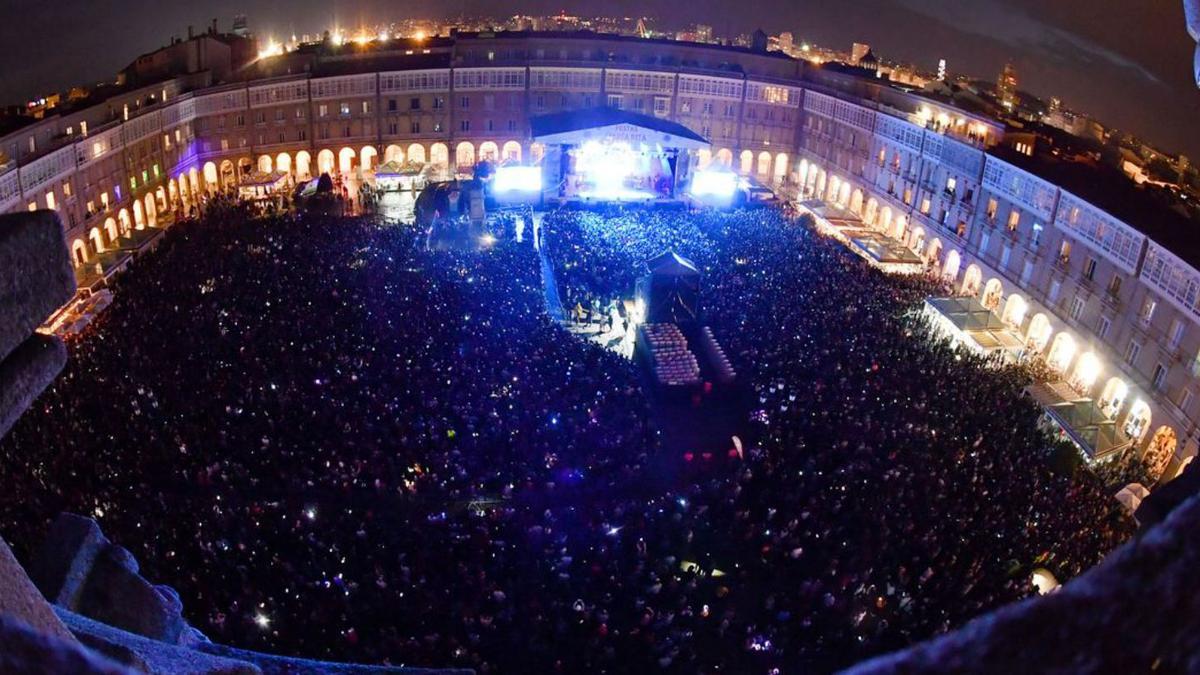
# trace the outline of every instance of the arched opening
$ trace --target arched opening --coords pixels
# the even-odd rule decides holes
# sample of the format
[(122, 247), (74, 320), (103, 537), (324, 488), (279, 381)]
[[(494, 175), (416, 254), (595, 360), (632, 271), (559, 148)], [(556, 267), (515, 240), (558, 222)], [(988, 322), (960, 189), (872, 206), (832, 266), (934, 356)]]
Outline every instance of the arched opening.
[(118, 214), (119, 232), (121, 236), (128, 236), (132, 228), (132, 222), (129, 213), (127, 209), (121, 209)]
[(473, 168), (475, 161), (475, 149), (472, 143), (464, 141), (456, 145), (455, 164), (459, 171), (464, 171)]
[(892, 230), (890, 236), (899, 241), (904, 241), (906, 237), (908, 228), (908, 215), (902, 214), (894, 218)]
[(234, 185), (243, 177), (249, 175), (254, 171), (254, 162), (248, 157), (238, 159), (238, 171), (236, 179), (234, 181)]
[(978, 292), (982, 283), (982, 273), (981, 269), (978, 265), (972, 264), (967, 267), (961, 289), (963, 295), (974, 297)]
[[(94, 227), (89, 232), (88, 237), (92, 252), (97, 253), (105, 252), (106, 248), (100, 228)], [(85, 256), (84, 260), (86, 261), (89, 256)]]
[(926, 246), (925, 260), (935, 270), (939, 269), (941, 265), (941, 258), (943, 247), (943, 242), (936, 238)]
[(372, 170), (375, 166), (378, 155), (377, 149), (373, 146), (364, 146), (360, 153), (360, 165), (363, 172)]
[(953, 249), (947, 254), (945, 264), (942, 270), (942, 277), (951, 282), (957, 277), (961, 263), (961, 256), (958, 251)]
[(772, 156), (769, 152), (764, 151), (759, 153), (757, 164), (757, 175), (763, 178), (768, 177), (771, 171)]
[(522, 146), (516, 141), (508, 141), (503, 145), (502, 152), (502, 159), (507, 162), (520, 162), (522, 159)]
[(1063, 332), (1057, 335), (1054, 339), (1047, 357), (1047, 363), (1050, 368), (1056, 372), (1060, 373), (1064, 373), (1074, 357), (1077, 350), (1076, 342), (1071, 334)]
[(404, 153), (401, 147), (395, 144), (386, 146), (384, 153), (384, 162), (387, 163), (393, 162), (404, 163)]
[(733, 164), (733, 152), (727, 148), (720, 148), (716, 154), (716, 161), (722, 166), (726, 168), (732, 168)]
[(273, 168), (273, 159), (268, 155), (264, 155), (259, 158), (257, 167), (259, 172), (264, 173), (271, 173)]
[(407, 152), (407, 161), (424, 164), (426, 160), (425, 146), (415, 143), (409, 146)]
[(479, 145), (479, 157), (480, 161), (488, 161), (494, 163), (498, 161), (499, 157), (499, 147), (494, 141), (485, 141)]
[(1001, 314), (1001, 319), (1014, 328), (1019, 328), (1023, 323), (1027, 313), (1028, 307), (1027, 301), (1019, 293), (1012, 293), (1004, 304), (1004, 308)]
[(744, 174), (750, 174), (753, 168), (753, 153), (749, 150), (744, 150), (740, 155), (740, 172)]
[(287, 153), (279, 153), (275, 159), (275, 168), (277, 171), (290, 174), (292, 170), (292, 164), (290, 155)]
[[(88, 259), (88, 254), (87, 245), (80, 239), (75, 239), (72, 244), (72, 257), (74, 265), (77, 267), (86, 263)], [(96, 231), (94, 227), (92, 231)]]
[(1158, 428), (1151, 437), (1146, 453), (1143, 459), (1149, 474), (1155, 480), (1159, 479), (1166, 469), (1176, 450), (1178, 441), (1176, 433), (1171, 427), (1165, 425)]
[(318, 152), (317, 161), (318, 174), (333, 174), (335, 169), (336, 157), (332, 150), (325, 149)]
[(1026, 343), (1031, 350), (1035, 352), (1040, 353), (1045, 350), (1046, 346), (1049, 342), (1053, 329), (1048, 317), (1043, 313), (1039, 312), (1032, 317), (1026, 336)]
[(434, 143), (430, 148), (430, 163), (436, 168), (444, 170), (449, 169), (449, 149), (447, 145), (443, 143)]
[(855, 188), (852, 193), (849, 203), (849, 209), (857, 214), (862, 215), (863, 201), (864, 197), (861, 189)]
[(775, 159), (773, 179), (775, 183), (782, 183), (786, 177), (788, 172), (788, 158), (787, 153), (776, 153)]
[(135, 228), (139, 230), (144, 229), (145, 225), (145, 215), (142, 201), (134, 198), (133, 205), (133, 212)]
[(236, 176), (234, 163), (230, 160), (223, 160), (220, 165), (220, 188), (228, 188), (236, 183)]
[[(119, 236), (119, 232), (117, 222), (111, 217), (105, 221), (105, 230), (109, 242), (115, 242)], [(97, 247), (96, 251), (102, 251), (102, 248)]]
[(827, 174), (824, 170), (818, 168), (816, 172), (816, 176), (811, 194), (818, 199), (824, 200), (826, 196), (827, 183), (828, 179)]
[(191, 191), (188, 185), (188, 179), (186, 174), (180, 174), (178, 182), (178, 193), (180, 202), (184, 207), (189, 206), (192, 202), (192, 196)]
[(994, 311), (998, 311), (1003, 294), (1003, 289), (1002, 284), (999, 279), (993, 278), (986, 283), (980, 300), (982, 305), (988, 309)]
[[(169, 179), (167, 184), (168, 190), (169, 202), (173, 205), (182, 199), (179, 188), (177, 185), (175, 178)], [(179, 184), (181, 185), (185, 180), (181, 174)]]
[[(200, 186), (197, 169), (193, 166), (189, 171), (189, 193), (194, 200), (200, 190)], [(214, 168), (214, 177), (215, 175), (215, 166)]]
[(545, 154), (545, 144), (535, 142), (530, 144), (530, 151), (531, 163), (535, 165), (539, 165), (543, 159)]
[(1129, 391), (1128, 385), (1120, 377), (1114, 377), (1109, 379), (1101, 393), (1098, 404), (1104, 415), (1110, 420), (1117, 418), (1123, 405), (1127, 398)]
[(155, 201), (152, 194), (147, 194), (144, 199), (145, 207), (145, 224), (150, 227), (154, 227), (157, 226), (157, 213)]
[(891, 207), (885, 206), (880, 212), (878, 220), (879, 229), (885, 232), (889, 232), (892, 225), (893, 213)]
[(167, 211), (169, 206), (167, 200), (166, 191), (163, 186), (159, 186), (155, 191), (155, 197), (157, 201), (157, 211), (161, 213)]
[(839, 189), (837, 203), (841, 208), (848, 208), (852, 187), (848, 181), (842, 181)]
[(1079, 356), (1068, 383), (1083, 395), (1088, 395), (1102, 371), (1102, 367), (1099, 357), (1091, 350)]
[(1144, 436), (1150, 424), (1151, 418), (1151, 411), (1149, 405), (1143, 400), (1140, 399), (1135, 402), (1126, 418), (1123, 428), (1127, 436), (1134, 440), (1135, 443), (1140, 442)]
[(311, 179), (311, 156), (309, 152), (305, 151), (301, 151), (296, 154), (295, 169), (297, 178), (306, 180)]
[(919, 225), (912, 230), (909, 242), (910, 249), (919, 256), (921, 255), (924, 247), (926, 235), (924, 228)]
[(354, 171), (358, 155), (354, 149), (349, 147), (343, 147), (338, 154), (338, 171), (345, 177), (349, 177)]
[(217, 167), (215, 163), (210, 161), (204, 164), (203, 171), (204, 179), (207, 189), (212, 190), (217, 188), (219, 179)]
[(879, 207), (878, 202), (873, 196), (867, 200), (863, 216), (864, 222), (873, 226), (877, 224), (876, 220), (879, 215)]
[(708, 149), (701, 149), (697, 151), (697, 168), (702, 170), (707, 168), (712, 163), (713, 159), (712, 152)]

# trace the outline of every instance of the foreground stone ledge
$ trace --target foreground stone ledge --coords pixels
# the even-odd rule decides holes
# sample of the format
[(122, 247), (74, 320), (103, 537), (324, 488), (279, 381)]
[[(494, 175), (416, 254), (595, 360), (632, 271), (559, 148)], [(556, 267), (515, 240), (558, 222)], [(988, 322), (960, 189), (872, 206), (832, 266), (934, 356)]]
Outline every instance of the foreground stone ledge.
[(0, 437), (4, 436), (34, 401), (57, 376), (66, 364), (67, 354), (64, 344), (57, 337), (38, 334), (31, 335), (6, 358), (0, 361)]
[(0, 318), (0, 360), (4, 359), (28, 338), (50, 315), (69, 301), (75, 293), (76, 283), (62, 225), (56, 212), (47, 211), (0, 215)]
[(29, 628), (50, 637), (70, 643), (74, 643), (75, 639), (68, 629), (61, 622), (49, 604), (27, 575), (24, 569), (17, 560), (6, 542), (0, 539), (0, 615), (6, 615), (19, 620)]
[(845, 672), (855, 675), (982, 673), (1010, 674), (1031, 673), (1098, 674), (1103, 673), (1200, 672), (1200, 634), (1195, 625), (1200, 606), (1200, 497), (1193, 497), (1169, 515), (1163, 523), (1114, 551), (1105, 561), (1049, 595), (1020, 602), (974, 620), (957, 631), (916, 646), (857, 665)]
[(10, 615), (0, 613), (0, 672), (27, 675), (57, 675), (69, 673), (73, 675), (136, 675), (134, 671), (113, 662), (83, 647), (73, 638), (66, 640), (33, 628)]
[(377, 666), (312, 660), (253, 652), (214, 643), (203, 643), (196, 646), (197, 650), (207, 653), (236, 659), (254, 664), (266, 675), (473, 675), (474, 671), (469, 669), (445, 669), (391, 666)]
[(262, 670), (247, 662), (212, 655), (187, 648), (168, 644), (130, 633), (60, 608), (55, 608), (58, 615), (71, 630), (83, 645), (112, 660), (137, 672), (155, 675), (261, 675)]

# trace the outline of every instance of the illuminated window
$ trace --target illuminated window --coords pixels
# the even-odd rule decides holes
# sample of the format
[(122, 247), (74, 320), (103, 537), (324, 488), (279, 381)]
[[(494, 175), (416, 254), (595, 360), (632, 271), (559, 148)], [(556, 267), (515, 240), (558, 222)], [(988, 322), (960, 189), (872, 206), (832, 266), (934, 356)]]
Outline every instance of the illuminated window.
[(1012, 209), (1009, 214), (1007, 223), (1007, 227), (1011, 232), (1016, 230), (1020, 220), (1020, 213), (1017, 209)]

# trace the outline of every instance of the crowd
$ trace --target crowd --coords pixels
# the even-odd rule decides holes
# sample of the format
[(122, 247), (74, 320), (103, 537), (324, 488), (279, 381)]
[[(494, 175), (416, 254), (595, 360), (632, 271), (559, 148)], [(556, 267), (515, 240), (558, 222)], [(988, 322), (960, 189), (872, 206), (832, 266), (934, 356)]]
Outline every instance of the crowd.
[(1031, 568), (1044, 567), (1065, 579), (1094, 564), (1129, 532), (1104, 484), (1086, 474), (1064, 478), (1047, 469), (1048, 442), (1035, 426), (1037, 410), (1019, 395), (1026, 372), (994, 369), (933, 339), (907, 308), (937, 289), (936, 281), (886, 278), (773, 209), (729, 213), (561, 212), (547, 215), (540, 229), (567, 304), (627, 296), (645, 258), (674, 247), (704, 272), (702, 313), (752, 389), (744, 452), (666, 481), (654, 465), (682, 460), (662, 446), (632, 363), (571, 336), (546, 317), (537, 251), (504, 235), (480, 251), (428, 251), (419, 232), (372, 219), (286, 214), (257, 218), (232, 203), (169, 230), (159, 248), (121, 278), (112, 307), (71, 345), (69, 368), (0, 445), (7, 488), (0, 497), (0, 531), (26, 556), (61, 509), (95, 516), (109, 535), (133, 551), (147, 577), (179, 588), (189, 620), (213, 639), (248, 648), (354, 661), (473, 667), (482, 672), (823, 672), (943, 631), (1029, 593)]

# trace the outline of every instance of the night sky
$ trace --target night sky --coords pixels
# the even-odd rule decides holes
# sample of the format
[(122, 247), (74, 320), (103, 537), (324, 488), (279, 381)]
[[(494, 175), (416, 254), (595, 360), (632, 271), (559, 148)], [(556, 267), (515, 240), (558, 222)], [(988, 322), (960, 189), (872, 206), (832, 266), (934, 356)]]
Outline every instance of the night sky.
[(719, 34), (748, 32), (760, 26), (773, 35), (788, 29), (798, 38), (847, 49), (852, 41), (868, 42), (885, 58), (911, 61), (933, 71), (939, 58), (947, 58), (950, 71), (993, 79), (1006, 59), (1016, 64), (1023, 88), (1046, 97), (1057, 94), (1069, 106), (1092, 113), (1104, 123), (1134, 132), (1169, 151), (1182, 151), (1200, 160), (1200, 95), (1191, 78), (1193, 44), (1185, 31), (1181, 0), (760, 0), (752, 3), (727, 0), (648, 1), (512, 0), (389, 1), (373, 0), (1, 0), (0, 11), (0, 101), (13, 102), (76, 83), (111, 79), (117, 70), (139, 54), (165, 44), (171, 35), (185, 35), (189, 23), (201, 30), (216, 17), (226, 31), (235, 13), (248, 14), (251, 28), (261, 35), (316, 33), (335, 22), (350, 29), (362, 22), (411, 16), (432, 17), (459, 13), (506, 15), (515, 13), (546, 14), (558, 11), (655, 16), (671, 26), (694, 22), (711, 23)]

